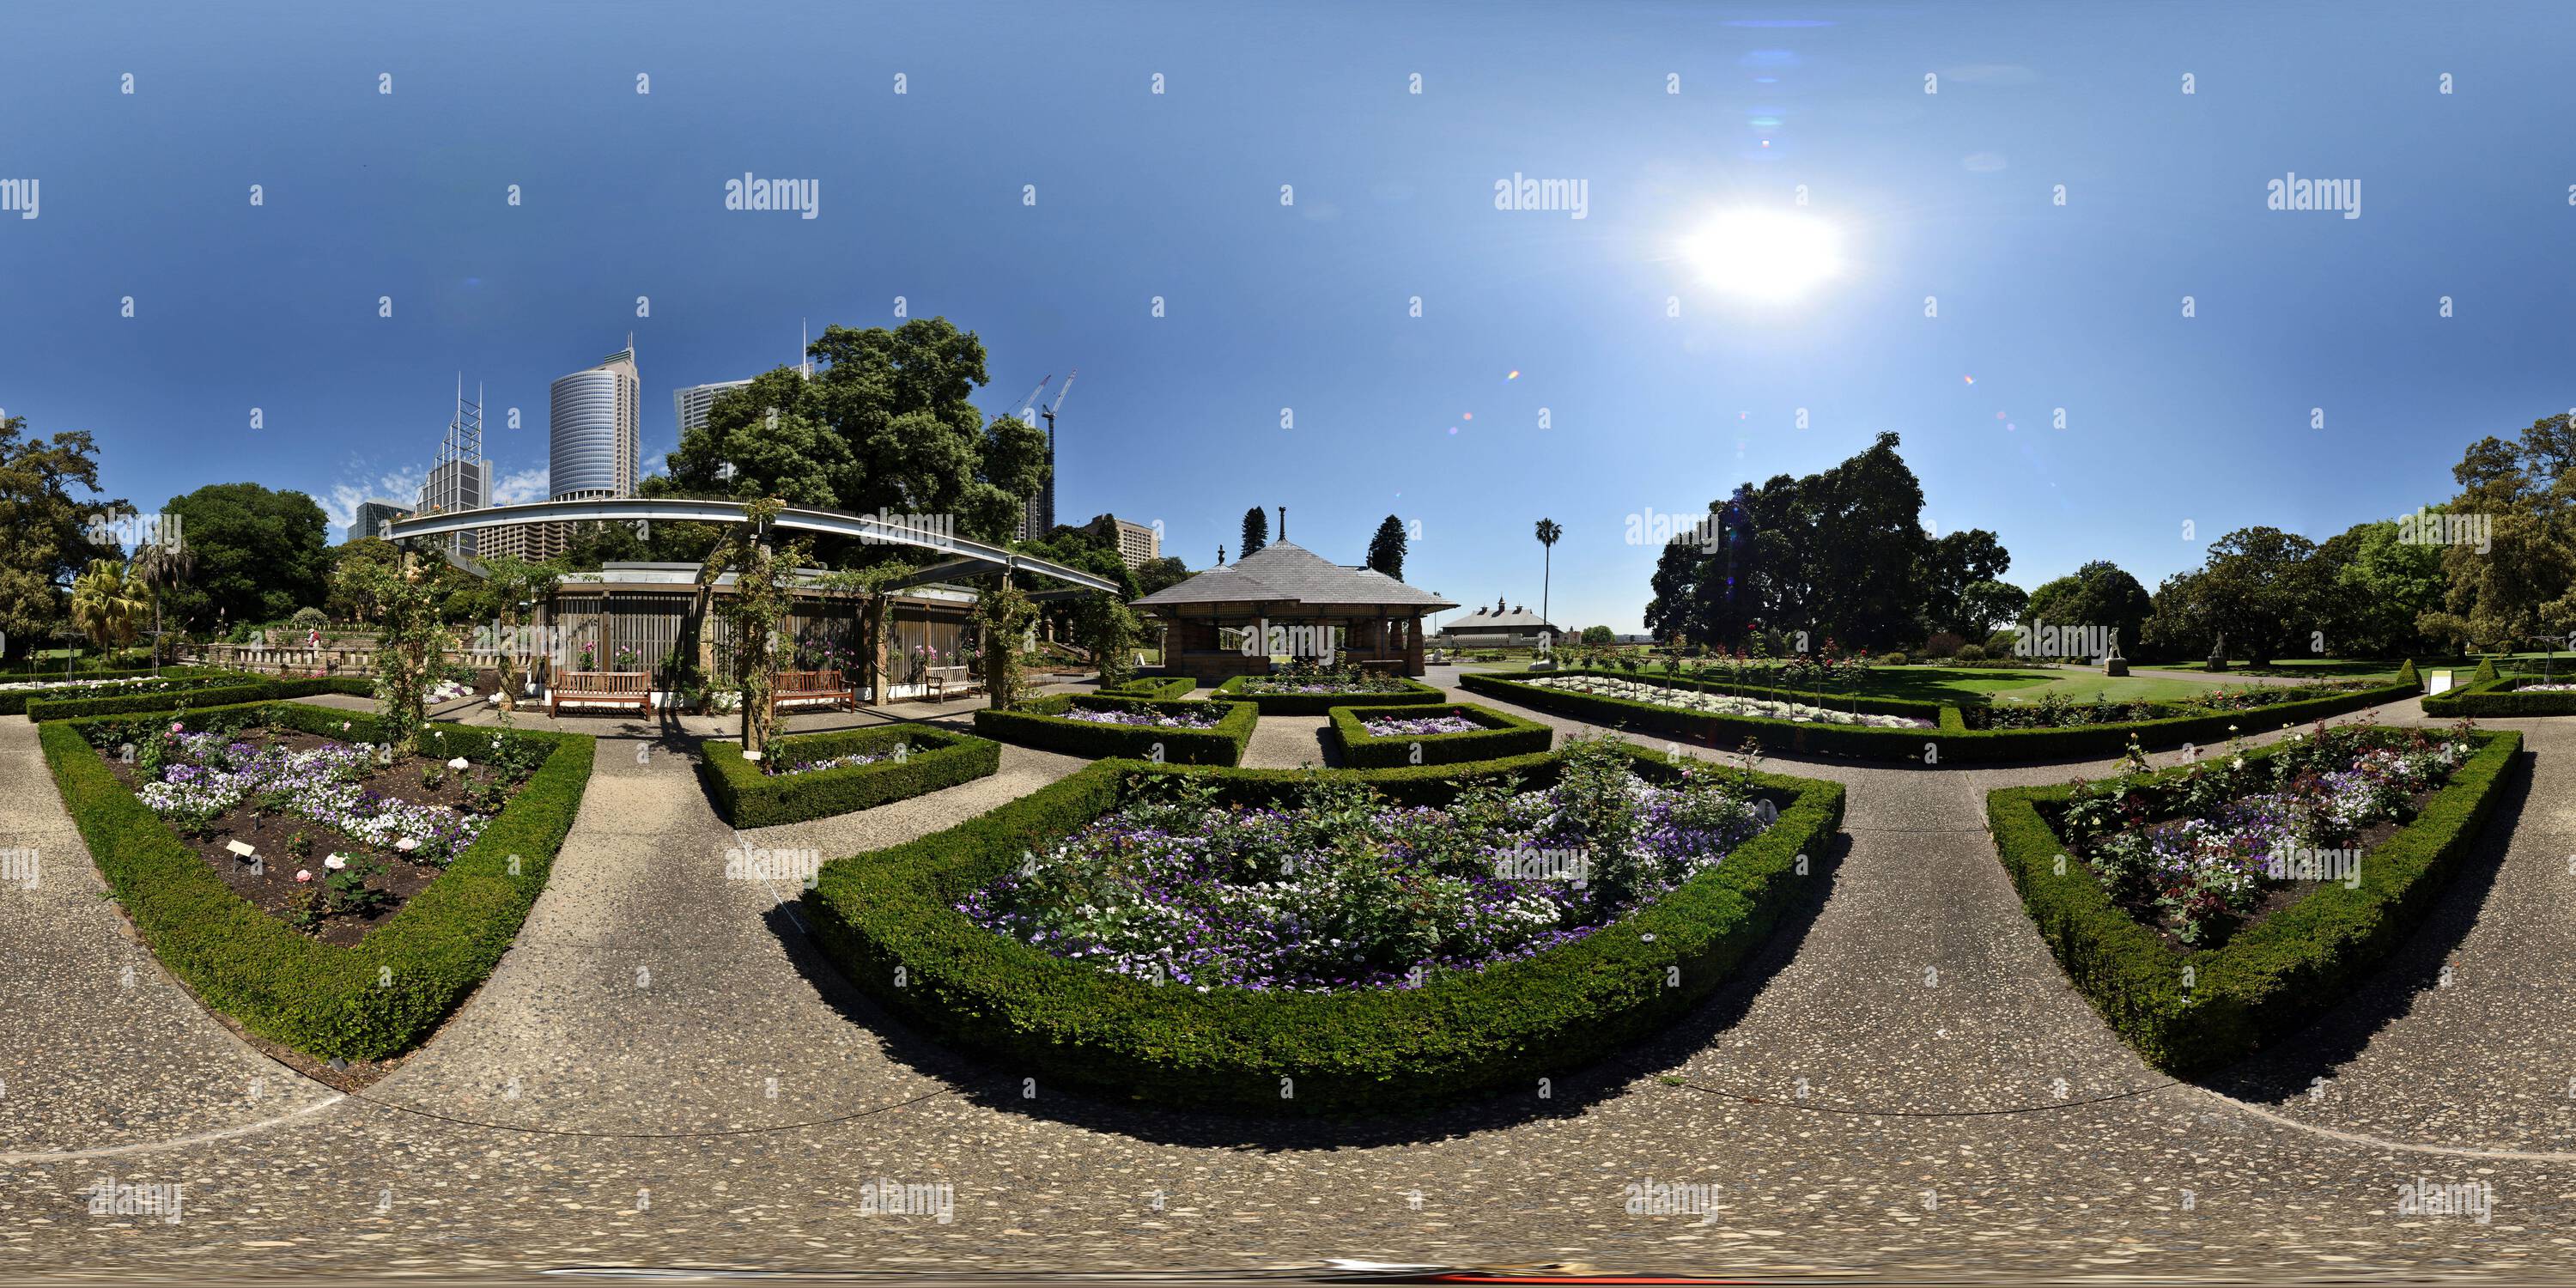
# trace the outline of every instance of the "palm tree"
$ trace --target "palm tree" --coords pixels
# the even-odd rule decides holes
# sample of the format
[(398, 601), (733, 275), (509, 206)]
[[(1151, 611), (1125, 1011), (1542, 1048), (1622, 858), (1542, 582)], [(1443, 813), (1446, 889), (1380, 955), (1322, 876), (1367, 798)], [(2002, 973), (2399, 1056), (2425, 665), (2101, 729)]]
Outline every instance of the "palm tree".
[(186, 579), (193, 572), (193, 553), (185, 546), (174, 542), (152, 541), (144, 544), (135, 552), (130, 568), (131, 576), (150, 592), (154, 614), (153, 659), (156, 677), (161, 664), (163, 640), (162, 603), (166, 593)]
[(1552, 546), (1562, 537), (1562, 528), (1551, 519), (1543, 518), (1536, 523), (1535, 537), (1543, 546), (1543, 584), (1542, 621), (1548, 620), (1549, 602), (1549, 582), (1552, 575)]
[(94, 559), (73, 584), (70, 608), (74, 624), (109, 655), (135, 638), (147, 597), (138, 583), (127, 578), (124, 566), (112, 559)]

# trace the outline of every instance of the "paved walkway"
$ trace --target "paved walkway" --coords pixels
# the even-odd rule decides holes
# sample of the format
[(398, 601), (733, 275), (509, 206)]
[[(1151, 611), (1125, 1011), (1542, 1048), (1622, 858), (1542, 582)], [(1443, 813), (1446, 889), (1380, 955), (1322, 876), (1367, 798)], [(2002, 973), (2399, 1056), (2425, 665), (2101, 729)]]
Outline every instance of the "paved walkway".
[[(2317, 1031), (2324, 1047), (2212, 1081), (2250, 1105), (2145, 1070), (2077, 998), (2014, 900), (1981, 827), (1985, 789), (2107, 772), (2099, 763), (1940, 771), (1775, 759), (1769, 767), (1849, 783), (1848, 845), (1816, 866), (1814, 901), (1719, 997), (1646, 1048), (1532, 1094), (1402, 1122), (1261, 1122), (1142, 1110), (1023, 1086), (1025, 1072), (958, 1058), (888, 1019), (820, 967), (772, 888), (722, 879), (722, 850), (745, 841), (845, 852), (946, 826), (1080, 765), (1013, 748), (1000, 776), (859, 816), (733, 836), (708, 811), (686, 759), (688, 732), (602, 739), (597, 776), (549, 890), (493, 980), (426, 1049), (358, 1098), (281, 1084), (281, 1101), (324, 1109), (230, 1137), (103, 1158), (26, 1156), (262, 1122), (229, 1088), (256, 1061), (183, 996), (127, 1012), (85, 976), (79, 954), (113, 918), (101, 905), (0, 894), (11, 998), (0, 1049), (18, 1067), (0, 1107), (0, 1247), (8, 1265), (165, 1271), (536, 1268), (600, 1263), (820, 1269), (1239, 1268), (1346, 1257), (1448, 1263), (1577, 1259), (1607, 1267), (1912, 1275), (2565, 1273), (2575, 1264), (2576, 1124), (2566, 1086), (2576, 1059), (2567, 857), (2576, 853), (2576, 727), (2525, 720), (2537, 756), (2530, 790), (2499, 814), (2487, 863), (2446, 892), (2431, 927)], [(10, 827), (77, 854), (21, 719), (0, 732)], [(178, 1226), (85, 1216), (79, 1189), (100, 1176), (188, 1184), (187, 1218)], [(2395, 1215), (2397, 1187), (2418, 1177), (2494, 1184), (2493, 1221)], [(875, 1178), (955, 1185), (954, 1220), (860, 1215), (859, 1185)], [(1623, 1185), (1651, 1181), (1715, 1185), (1714, 1217), (1626, 1215)], [(1300, 723), (1265, 721), (1255, 760), (1295, 753)], [(26, 1076), (47, 1086), (37, 1107), (19, 1104)]]

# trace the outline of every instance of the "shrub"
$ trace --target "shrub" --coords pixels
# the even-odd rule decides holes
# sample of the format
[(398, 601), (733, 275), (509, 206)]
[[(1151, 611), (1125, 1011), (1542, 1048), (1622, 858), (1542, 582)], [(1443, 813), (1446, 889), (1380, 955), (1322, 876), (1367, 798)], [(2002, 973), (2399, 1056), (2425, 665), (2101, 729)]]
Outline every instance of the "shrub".
[(278, 678), (241, 673), (211, 672), (182, 685), (145, 692), (84, 697), (43, 698), (32, 695), (0, 695), (20, 697), (24, 711), (34, 723), (109, 715), (174, 710), (183, 705), (193, 708), (305, 697), (331, 692), (370, 696), (373, 690), (371, 681), (360, 677)]
[(328, 624), (328, 618), (320, 609), (308, 606), (297, 610), (289, 619), (288, 624), (292, 629), (299, 632), (319, 630)]
[(2439, 695), (2427, 695), (2421, 700), (2425, 714), (2439, 718), (2466, 718), (2489, 719), (2576, 714), (2576, 692), (2522, 692), (2519, 687), (2532, 677), (2517, 677), (2474, 681)]
[(1956, 660), (1968, 662), (1983, 661), (1987, 656), (1987, 651), (1983, 646), (1975, 644), (1967, 644), (1959, 648), (1955, 654)]
[[(1354, 705), (1416, 705), (1439, 702), (1445, 697), (1439, 689), (1410, 680), (1399, 680), (1400, 687), (1381, 692), (1331, 694), (1247, 694), (1242, 691), (1247, 680), (1273, 678), (1238, 676), (1225, 681), (1214, 692), (1216, 699), (1254, 703), (1263, 716), (1326, 716), (1333, 708)], [(1501, 660), (1502, 655), (1497, 653), (1481, 660)]]
[(1877, 665), (1895, 667), (1907, 665), (1909, 661), (1908, 656), (1901, 652), (1891, 652), (1877, 659)]
[[(309, 939), (232, 892), (215, 872), (124, 785), (87, 739), (80, 720), (42, 725), (38, 736), (59, 790), (106, 883), (156, 957), (205, 1002), (266, 1039), (321, 1057), (380, 1059), (415, 1046), (478, 986), (510, 945), (576, 815), (593, 763), (592, 739), (584, 736), (431, 725), (415, 750), (482, 761), (497, 755), (542, 754), (522, 790), (440, 876), (352, 947)], [(381, 733), (374, 715), (276, 702), (200, 712), (249, 712), (258, 723), (357, 741), (372, 741)]]
[(1934, 633), (1927, 638), (1921, 650), (1923, 656), (1938, 659), (1952, 657), (1965, 642), (1961, 636), (1952, 632), (1942, 631)]
[[(0, 715), (24, 714), (29, 703), (67, 701), (87, 695), (98, 696), (125, 695), (112, 688), (102, 692), (95, 686), (70, 685), (52, 689), (40, 688), (0, 691)], [(249, 683), (259, 678), (249, 674), (206, 667), (166, 667), (159, 678), (174, 683), (165, 692)], [(150, 669), (81, 671), (76, 678), (84, 680), (125, 680), (154, 678)], [(12, 677), (0, 683), (19, 683), (60, 680), (60, 672)]]
[[(1554, 738), (1550, 727), (1481, 706), (1453, 703), (1410, 707), (1335, 707), (1330, 714), (1331, 725), (1342, 745), (1344, 766), (1353, 769), (1382, 769), (1414, 764), (1441, 765), (1547, 752)], [(1431, 735), (1378, 737), (1367, 733), (1364, 718), (1419, 719), (1445, 715), (1457, 716), (1484, 726), (1481, 731)]]
[[(827, 863), (805, 900), (819, 939), (859, 987), (922, 1027), (1039, 1077), (1145, 1100), (1269, 1113), (1355, 1113), (1465, 1097), (1563, 1072), (1622, 1049), (1696, 1006), (1771, 932), (1802, 890), (1803, 857), (1822, 853), (1842, 818), (1843, 788), (1830, 782), (1762, 775), (1758, 784), (1781, 808), (1777, 824), (1659, 900), (1580, 940), (1519, 960), (1432, 978), (1422, 987), (1318, 994), (1162, 987), (1049, 954), (975, 925), (953, 906), (1035, 850), (1105, 814), (1139, 778), (1179, 774), (1211, 780), (1228, 803), (1260, 804), (1293, 795), (1307, 775), (1295, 771), (1171, 768), (1107, 760), (964, 824), (900, 846)], [(1562, 752), (1466, 765), (1353, 772), (1400, 803), (1445, 803), (1469, 779), (1518, 774), (1531, 786), (1552, 782)], [(1637, 772), (1660, 779), (1679, 771), (1633, 747)]]
[[(1987, 796), (1988, 823), (2007, 874), (2072, 982), (2109, 1024), (2151, 1064), (2173, 1073), (2204, 1069), (2241, 1058), (2268, 1040), (2291, 1033), (2348, 993), (2363, 972), (2393, 951), (2430, 909), (2434, 894), (2473, 845), (2522, 746), (2518, 733), (2481, 732), (2476, 750), (2412, 822), (2363, 856), (2358, 887), (2326, 884), (2213, 949), (2192, 951), (2169, 944), (2114, 902), (2089, 866), (2066, 856), (2069, 852), (2040, 810), (2071, 798), (2071, 786), (1997, 789)], [(2245, 752), (2249, 759), (2277, 754), (2277, 747)], [(2168, 779), (2191, 771), (2186, 765), (2155, 776)]]
[(2413, 660), (2409, 658), (2404, 660), (2394, 679), (2394, 683), (2408, 685), (2420, 692), (2423, 688), (2423, 681)]
[[(1122, 757), (1180, 764), (1236, 765), (1256, 725), (1260, 711), (1248, 702), (1208, 702), (1115, 698), (1081, 695), (1057, 695), (1032, 701), (1009, 711), (986, 709), (973, 713), (977, 735), (1087, 758)], [(1193, 713), (1218, 710), (1223, 713), (1215, 727), (1208, 729), (1159, 728), (1095, 723), (1064, 718), (1063, 712), (1077, 708), (1096, 710), (1184, 709)]]
[(2483, 656), (2470, 681), (2471, 686), (2496, 680), (2499, 676), (2492, 656)]
[(1186, 698), (1194, 692), (1198, 682), (1194, 677), (1180, 676), (1176, 677), (1141, 677), (1103, 686), (1098, 690), (1099, 696), (1116, 696), (1155, 699), (1175, 699)]
[(738, 741), (713, 741), (702, 744), (699, 771), (715, 811), (734, 828), (768, 826), (843, 814), (909, 798), (994, 774), (998, 768), (1000, 746), (988, 740), (923, 727), (903, 724), (773, 739), (767, 755), (784, 763), (805, 763), (847, 755), (888, 752), (900, 745), (907, 748), (900, 758), (796, 774), (771, 775), (745, 757)]

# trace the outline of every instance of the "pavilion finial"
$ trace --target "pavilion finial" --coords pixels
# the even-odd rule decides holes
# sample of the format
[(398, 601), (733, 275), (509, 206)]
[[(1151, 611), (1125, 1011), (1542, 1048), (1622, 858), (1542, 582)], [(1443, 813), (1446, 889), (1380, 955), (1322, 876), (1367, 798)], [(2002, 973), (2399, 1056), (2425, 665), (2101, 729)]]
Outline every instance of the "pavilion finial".
[(1279, 534), (1278, 539), (1283, 542), (1288, 541), (1285, 517), (1285, 506), (1278, 506), (1279, 522)]

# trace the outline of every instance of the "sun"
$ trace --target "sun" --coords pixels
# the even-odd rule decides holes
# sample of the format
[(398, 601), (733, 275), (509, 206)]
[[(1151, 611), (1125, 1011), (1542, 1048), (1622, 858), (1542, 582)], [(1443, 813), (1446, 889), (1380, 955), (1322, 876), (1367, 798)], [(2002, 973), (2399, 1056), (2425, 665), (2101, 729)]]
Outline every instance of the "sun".
[(1721, 213), (1681, 243), (1683, 253), (1708, 282), (1746, 298), (1774, 302), (1795, 299), (1840, 272), (1839, 239), (1830, 225), (1810, 216), (1766, 210), (1744, 209)]

